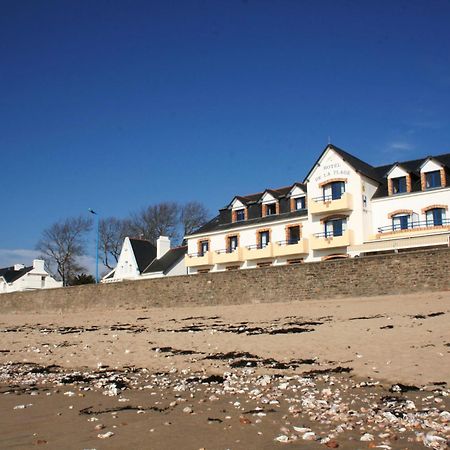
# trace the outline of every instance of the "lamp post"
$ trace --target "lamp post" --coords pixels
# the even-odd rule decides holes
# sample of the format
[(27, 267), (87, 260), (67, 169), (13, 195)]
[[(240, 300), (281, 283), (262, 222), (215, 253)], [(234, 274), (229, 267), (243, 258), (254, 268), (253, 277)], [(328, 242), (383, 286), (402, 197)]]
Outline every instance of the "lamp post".
[(94, 209), (89, 208), (88, 211), (92, 214), (96, 216), (97, 222), (96, 244), (96, 278), (95, 278), (97, 285), (99, 282), (99, 217), (98, 213), (93, 210)]

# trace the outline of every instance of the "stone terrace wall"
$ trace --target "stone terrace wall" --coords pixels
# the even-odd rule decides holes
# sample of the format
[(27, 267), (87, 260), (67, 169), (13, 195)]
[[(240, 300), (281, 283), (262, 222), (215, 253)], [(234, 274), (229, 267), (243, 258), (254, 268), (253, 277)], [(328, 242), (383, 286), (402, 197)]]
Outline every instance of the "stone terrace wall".
[(4, 294), (0, 295), (0, 304), (2, 313), (27, 312), (62, 312), (103, 309), (116, 309), (152, 307), (167, 307), (199, 305), (225, 305), (268, 302), (289, 302), (310, 299), (324, 299), (434, 291), (450, 289), (450, 249), (445, 248), (404, 253), (329, 261), (290, 266), (283, 266), (156, 279), (74, 287), (58, 289)]

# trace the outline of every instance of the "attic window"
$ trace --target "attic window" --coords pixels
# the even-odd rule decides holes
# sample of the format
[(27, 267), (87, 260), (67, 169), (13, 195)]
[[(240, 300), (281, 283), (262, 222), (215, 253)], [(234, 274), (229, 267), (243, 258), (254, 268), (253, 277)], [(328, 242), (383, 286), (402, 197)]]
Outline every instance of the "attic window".
[(276, 213), (276, 205), (275, 203), (271, 203), (266, 205), (266, 214), (267, 216), (271, 215), (275, 215)]
[(397, 194), (407, 192), (407, 187), (406, 178), (404, 175), (403, 177), (393, 178), (392, 181), (392, 190), (393, 194)]
[(295, 199), (295, 210), (298, 210), (305, 209), (305, 197), (300, 197)]
[(430, 189), (434, 188), (441, 187), (441, 182), (440, 171), (430, 171), (432, 172), (428, 172), (425, 174), (426, 184), (426, 189)]
[(238, 209), (240, 210), (236, 210), (236, 221), (244, 221), (245, 219), (245, 209)]

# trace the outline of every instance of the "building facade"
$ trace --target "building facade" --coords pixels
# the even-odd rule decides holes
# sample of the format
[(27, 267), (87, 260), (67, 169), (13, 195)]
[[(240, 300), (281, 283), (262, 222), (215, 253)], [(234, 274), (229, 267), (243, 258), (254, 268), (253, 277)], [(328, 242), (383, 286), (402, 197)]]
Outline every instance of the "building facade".
[(62, 287), (62, 283), (55, 280), (45, 269), (45, 264), (43, 260), (33, 260), (33, 265), (27, 267), (22, 264), (17, 264), (13, 266), (0, 269), (0, 293), (4, 293), (40, 289), (45, 289)]
[(324, 150), (303, 181), (278, 189), (268, 189), (256, 194), (235, 197), (213, 220), (186, 238), (188, 249), (185, 261), (189, 274), (226, 270), (240, 269), (353, 257), (386, 252), (401, 251), (424, 247), (449, 246), (450, 226), (448, 208), (450, 201), (450, 154), (374, 167), (341, 149), (330, 144)]

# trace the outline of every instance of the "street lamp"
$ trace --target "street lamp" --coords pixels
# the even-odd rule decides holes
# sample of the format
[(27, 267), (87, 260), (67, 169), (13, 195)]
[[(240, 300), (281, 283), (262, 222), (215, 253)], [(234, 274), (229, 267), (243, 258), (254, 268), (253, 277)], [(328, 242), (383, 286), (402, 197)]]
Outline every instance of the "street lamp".
[(89, 208), (88, 211), (92, 214), (96, 216), (97, 222), (96, 244), (96, 278), (95, 278), (97, 285), (99, 282), (99, 217), (98, 213), (93, 210), (94, 209)]

